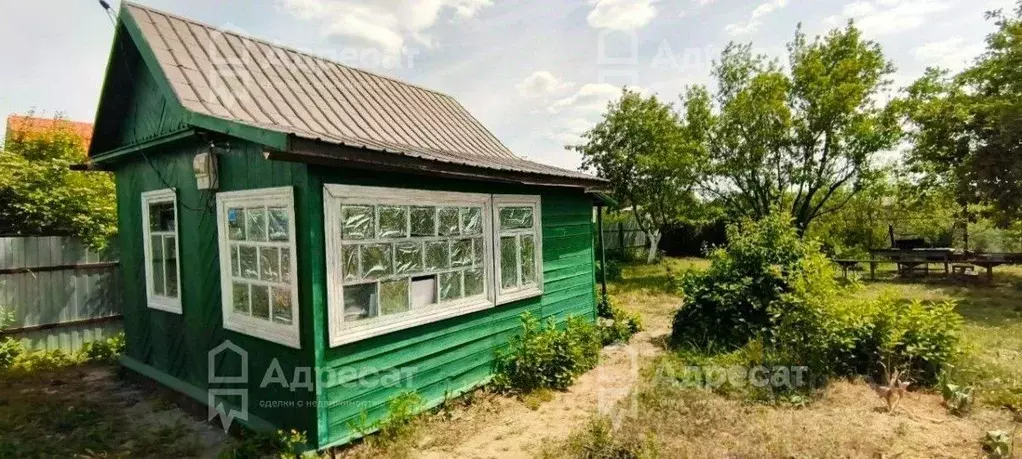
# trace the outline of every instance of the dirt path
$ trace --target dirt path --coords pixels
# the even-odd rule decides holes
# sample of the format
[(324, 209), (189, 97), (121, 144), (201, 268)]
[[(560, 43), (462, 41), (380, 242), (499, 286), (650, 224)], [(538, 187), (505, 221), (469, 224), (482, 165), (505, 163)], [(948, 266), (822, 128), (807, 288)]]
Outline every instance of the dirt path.
[(568, 391), (552, 393), (552, 398), (537, 405), (505, 397), (491, 396), (458, 413), (458, 418), (444, 423), (439, 432), (428, 432), (412, 456), (417, 457), (444, 459), (451, 457), (478, 458), (530, 458), (535, 456), (545, 444), (566, 439), (576, 428), (596, 411), (608, 413), (625, 397), (631, 393), (639, 379), (639, 371), (643, 363), (661, 351), (661, 347), (655, 344), (667, 331), (660, 329), (642, 332), (634, 336), (629, 344), (611, 346), (602, 351), (600, 365), (582, 376)]

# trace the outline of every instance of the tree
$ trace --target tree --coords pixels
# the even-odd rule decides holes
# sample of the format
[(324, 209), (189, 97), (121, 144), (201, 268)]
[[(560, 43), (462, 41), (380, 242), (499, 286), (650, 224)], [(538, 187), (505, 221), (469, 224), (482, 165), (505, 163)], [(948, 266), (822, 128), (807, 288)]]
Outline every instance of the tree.
[(877, 99), (890, 83), (887, 77), (895, 71), (892, 64), (886, 60), (879, 45), (864, 38), (851, 21), (845, 29), (837, 29), (810, 42), (799, 28), (788, 47), (790, 71), (786, 72), (777, 61), (752, 53), (750, 44), (729, 44), (712, 68), (717, 88), (715, 95), (700, 85), (689, 89), (683, 98), (685, 109), (684, 129), (690, 137), (698, 140), (706, 160), (701, 189), (723, 201), (736, 214), (759, 218), (779, 210), (789, 212), (799, 232), (803, 233), (815, 218), (841, 208), (875, 175), (874, 154), (895, 147), (900, 135), (898, 120), (893, 109), (877, 103)]
[[(908, 88), (908, 94), (901, 102), (912, 142), (908, 163), (930, 183), (951, 189), (964, 209), (976, 204), (988, 205), (991, 214), (1003, 227), (1022, 217), (1022, 1), (1012, 18), (999, 11), (988, 14), (998, 28), (986, 39), (987, 49), (970, 67), (955, 76), (944, 70), (933, 68)], [(966, 210), (966, 216), (972, 221), (977, 217)]]
[(679, 116), (671, 104), (659, 101), (656, 96), (644, 97), (640, 94), (626, 89), (618, 100), (610, 103), (602, 121), (582, 135), (584, 143), (565, 147), (582, 154), (584, 168), (592, 168), (599, 176), (610, 180), (613, 194), (623, 205), (630, 206), (640, 229), (649, 237), (650, 245), (647, 261), (652, 262), (657, 256), (662, 227), (692, 215), (698, 206), (693, 193), (696, 177), (695, 160), (691, 143), (681, 128)]
[(116, 231), (116, 215), (115, 188), (111, 174), (96, 172), (84, 173), (70, 170), (70, 165), (86, 161), (84, 139), (58, 118), (53, 129), (9, 132), (4, 149), (0, 149), (0, 234), (12, 235), (67, 234), (79, 237), (94, 248), (103, 248)]

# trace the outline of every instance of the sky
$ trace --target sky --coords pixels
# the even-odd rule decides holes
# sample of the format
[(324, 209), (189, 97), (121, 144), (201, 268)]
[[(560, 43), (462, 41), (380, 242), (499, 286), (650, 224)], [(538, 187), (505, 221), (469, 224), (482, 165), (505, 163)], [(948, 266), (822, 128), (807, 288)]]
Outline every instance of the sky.
[[(563, 146), (579, 142), (578, 135), (596, 123), (607, 105), (625, 85), (676, 102), (687, 85), (709, 83), (712, 62), (729, 41), (750, 42), (759, 52), (782, 58), (799, 22), (808, 36), (820, 35), (853, 19), (869, 39), (878, 41), (898, 70), (893, 78), (896, 87), (907, 85), (931, 65), (960, 70), (981, 53), (992, 26), (984, 17), (985, 10), (1012, 9), (1014, 0), (362, 0), (138, 0), (147, 6), (308, 52), (449, 94), (456, 98), (516, 154), (539, 162), (576, 169), (581, 159)], [(97, 0), (3, 0), (0, 9), (0, 114), (62, 115), (77, 121), (93, 121), (112, 41), (113, 26)], [(116, 10), (118, 1), (108, 0)]]

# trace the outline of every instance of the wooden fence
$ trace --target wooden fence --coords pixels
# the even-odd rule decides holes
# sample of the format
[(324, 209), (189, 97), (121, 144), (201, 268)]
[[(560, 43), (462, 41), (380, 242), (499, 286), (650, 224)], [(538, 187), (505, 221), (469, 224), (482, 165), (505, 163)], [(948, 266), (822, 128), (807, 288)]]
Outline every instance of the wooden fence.
[(38, 237), (0, 237), (0, 307), (13, 312), (15, 323), (7, 325), (2, 334), (19, 338), (31, 349), (75, 351), (85, 343), (110, 336), (121, 330), (121, 298), (119, 294), (119, 275), (116, 258), (113, 254), (100, 254), (87, 248), (75, 238), (59, 236)]
[(648, 246), (647, 238), (644, 232), (639, 229), (637, 224), (634, 221), (630, 220), (626, 222), (621, 222), (614, 224), (605, 224), (603, 231), (603, 239), (608, 255), (615, 251), (620, 251), (626, 249), (644, 248)]

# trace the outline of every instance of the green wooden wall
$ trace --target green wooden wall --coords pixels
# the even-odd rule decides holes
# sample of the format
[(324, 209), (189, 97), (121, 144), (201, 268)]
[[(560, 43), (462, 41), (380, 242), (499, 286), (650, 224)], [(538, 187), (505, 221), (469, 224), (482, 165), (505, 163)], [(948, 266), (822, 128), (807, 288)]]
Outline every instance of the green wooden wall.
[[(542, 199), (544, 295), (443, 321), (404, 330), (333, 348), (327, 346), (326, 293), (318, 290), (318, 323), (315, 340), (321, 344), (317, 349), (317, 367), (335, 369), (355, 368), (359, 371), (357, 376), (348, 370), (334, 373), (350, 375), (347, 379), (326, 381), (319, 386), (319, 447), (347, 442), (359, 434), (351, 428), (365, 414), (370, 423), (386, 415), (387, 401), (406, 390), (419, 393), (430, 407), (488, 381), (492, 371), (494, 352), (507, 344), (509, 337), (520, 330), (520, 315), (526, 312), (563, 322), (568, 316), (581, 316), (595, 319), (592, 202), (581, 190), (516, 186), (359, 171), (311, 169), (316, 172), (312, 181), (372, 186), (406, 186), (412, 184), (421, 189), (502, 194), (540, 194)], [(313, 255), (317, 270), (322, 271), (325, 261), (320, 247)], [(321, 212), (309, 219), (321, 222)]]
[[(248, 385), (228, 384), (211, 386), (222, 388), (247, 388), (249, 392), (248, 408), (251, 414), (277, 428), (315, 431), (315, 412), (306, 402), (316, 399), (313, 390), (292, 391), (277, 384), (264, 389), (258, 387), (274, 358), (278, 359), (284, 374), (291, 382), (295, 366), (312, 367), (314, 344), (307, 338), (314, 323), (311, 307), (301, 307), (302, 349), (298, 350), (223, 329), (217, 231), (215, 215), (215, 198), (210, 192), (197, 190), (192, 169), (192, 159), (204, 144), (194, 139), (147, 150), (148, 161), (141, 158), (118, 165), (116, 172), (120, 249), (124, 283), (124, 322), (127, 344), (126, 354), (128, 366), (177, 389), (204, 395), (209, 385), (208, 352), (228, 339), (248, 351), (249, 381)], [(141, 193), (168, 187), (177, 189), (178, 201), (182, 315), (151, 309), (146, 306), (141, 208)], [(299, 300), (302, 305), (310, 304), (311, 275), (302, 260), (302, 249), (314, 232), (318, 235), (320, 225), (303, 218), (303, 204), (321, 190), (308, 188), (305, 165), (266, 161), (258, 146), (232, 140), (231, 152), (218, 155), (221, 191), (292, 185), (295, 194), (297, 243), (299, 247)], [(216, 360), (217, 375), (240, 375), (240, 360), (229, 351)], [(286, 406), (269, 407), (265, 404), (280, 401)]]

